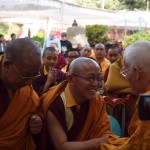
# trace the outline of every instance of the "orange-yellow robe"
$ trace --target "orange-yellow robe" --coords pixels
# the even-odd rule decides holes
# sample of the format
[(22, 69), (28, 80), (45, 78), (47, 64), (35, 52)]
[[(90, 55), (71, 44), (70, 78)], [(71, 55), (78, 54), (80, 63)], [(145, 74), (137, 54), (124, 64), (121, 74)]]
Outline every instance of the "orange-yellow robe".
[[(100, 95), (98, 94), (96, 94), (96, 98), (90, 101), (89, 102), (89, 109), (85, 123), (83, 126), (83, 128), (76, 139), (77, 141), (81, 141), (90, 140), (90, 139), (103, 137), (107, 135), (111, 137), (118, 138), (111, 132), (110, 127), (110, 123), (105, 109), (105, 105)], [(41, 97), (41, 107), (42, 111), (45, 117), (49, 107), (58, 95), (60, 95), (64, 90), (67, 85), (68, 82), (66, 81), (63, 82), (53, 87), (46, 93)]]
[(35, 92), (33, 90), (31, 86), (27, 86), (18, 90), (17, 90), (7, 109), (4, 114), (0, 119), (0, 148), (1, 150), (5, 149), (16, 150), (34, 150), (35, 148), (35, 146), (30, 132), (28, 128), (28, 121), (32, 114), (36, 112), (39, 105), (39, 99)]
[(68, 64), (62, 68), (61, 71), (65, 73), (67, 72)]
[[(99, 60), (96, 61), (99, 63), (102, 70), (103, 77), (105, 77), (107, 75), (107, 71), (109, 67), (111, 64), (109, 60), (105, 58), (104, 58), (102, 62), (99, 62)], [(96, 58), (95, 54), (92, 54), (91, 57), (95, 59), (96, 59)]]
[[(35, 148), (36, 148), (34, 143), (30, 132), (28, 126), (28, 122), (31, 115), (37, 113), (37, 112), (39, 105), (39, 98), (33, 89), (32, 86), (26, 86), (17, 90), (16, 90), (15, 94), (13, 98), (9, 100), (9, 104), (5, 110), (0, 118), (0, 150), (35, 150)], [(1, 101), (6, 101), (6, 98), (3, 98), (6, 96), (2, 96), (1, 98)], [(2, 94), (5, 95), (9, 93), (1, 93), (1, 96)], [(1, 59), (2, 61), (2, 56)]]
[[(150, 121), (141, 121), (138, 116), (138, 109), (136, 108), (135, 114), (134, 114), (128, 129), (129, 130), (130, 138), (126, 139), (118, 139), (120, 140), (109, 139), (109, 143), (111, 144), (101, 144), (99, 148), (99, 150), (149, 150), (150, 148)], [(150, 87), (149, 86), (147, 91), (145, 93), (150, 95)]]

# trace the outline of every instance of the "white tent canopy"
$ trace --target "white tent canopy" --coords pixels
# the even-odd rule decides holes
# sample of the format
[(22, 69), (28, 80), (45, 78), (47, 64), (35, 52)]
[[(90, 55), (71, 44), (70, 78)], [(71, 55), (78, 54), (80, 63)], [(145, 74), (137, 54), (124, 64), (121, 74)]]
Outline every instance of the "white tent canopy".
[(83, 26), (84, 26), (88, 24), (101, 24), (111, 26), (130, 28), (150, 28), (150, 18), (149, 20), (150, 13), (148, 12), (144, 12), (138, 11), (134, 12), (120, 11), (109, 11), (97, 9), (84, 8), (73, 4), (65, 3), (64, 1), (54, 0), (0, 0), (1, 1), (0, 6), (0, 22), (6, 22), (10, 21), (24, 23), (24, 22), (29, 23), (36, 23), (36, 20), (40, 20), (41, 23), (44, 23), (44, 19), (46, 24), (49, 24), (49, 20), (56, 23), (62, 27), (62, 28), (71, 26), (72, 23), (74, 19), (76, 19), (78, 23), (78, 25)]

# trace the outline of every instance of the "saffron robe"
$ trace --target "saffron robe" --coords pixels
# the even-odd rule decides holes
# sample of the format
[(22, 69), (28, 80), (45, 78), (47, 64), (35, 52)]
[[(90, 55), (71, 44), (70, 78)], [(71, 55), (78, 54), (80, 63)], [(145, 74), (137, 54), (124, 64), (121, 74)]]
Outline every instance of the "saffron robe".
[[(122, 66), (122, 60), (121, 58), (115, 62), (109, 67), (109, 71), (107, 79), (104, 86), (104, 92), (107, 93), (112, 93), (123, 94), (130, 93), (132, 92), (131, 87), (130, 87), (128, 82), (127, 81), (120, 73)], [(113, 81), (115, 82), (112, 82)]]
[[(37, 113), (37, 112), (39, 105), (39, 98), (38, 96), (33, 89), (32, 86), (26, 86), (17, 90), (16, 91), (13, 98), (11, 100), (10, 98), (6, 88), (3, 83), (1, 79), (0, 80), (0, 129), (0, 150), (35, 150), (35, 145), (33, 141), (32, 136), (29, 130), (28, 126), (28, 122), (31, 115)], [(1, 62), (2, 58), (0, 55), (0, 60)]]
[[(14, 150), (35, 150), (35, 145), (32, 138), (31, 134), (28, 128), (28, 121), (32, 114), (36, 113), (39, 105), (39, 99), (37, 95), (34, 91), (31, 86), (26, 86), (16, 91), (14, 97), (11, 99), (7, 108), (3, 114), (0, 119), (0, 149), (3, 150), (9, 149)], [(2, 94), (6, 94), (8, 93), (4, 93)], [(5, 101), (5, 99), (2, 100)]]
[[(138, 109), (136, 106), (136, 110), (134, 114), (128, 129), (129, 130), (130, 138), (126, 139), (121, 138), (116, 140), (112, 139), (109, 139), (109, 143), (112, 143), (110, 144), (101, 144), (99, 148), (101, 150), (149, 150), (150, 148), (150, 121), (141, 121), (138, 116)], [(150, 88), (149, 86), (145, 94), (149, 94), (150, 96)]]
[[(98, 138), (106, 136), (108, 136), (118, 138), (111, 132), (110, 127), (110, 123), (105, 109), (105, 105), (100, 95), (98, 94), (97, 93), (95, 99), (89, 101), (89, 108), (88, 110), (86, 119), (82, 129), (76, 138), (76, 141), (84, 141), (89, 140), (94, 138)], [(53, 87), (46, 93), (42, 95), (41, 100), (41, 108), (44, 115), (45, 117), (49, 107), (53, 102), (64, 90), (68, 82), (66, 81), (63, 82)]]

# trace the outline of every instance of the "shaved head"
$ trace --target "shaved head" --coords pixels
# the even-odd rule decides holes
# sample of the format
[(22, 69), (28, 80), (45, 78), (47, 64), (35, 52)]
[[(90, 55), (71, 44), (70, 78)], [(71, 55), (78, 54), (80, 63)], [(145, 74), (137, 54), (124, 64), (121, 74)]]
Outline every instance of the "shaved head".
[(7, 46), (7, 47), (4, 54), (4, 58), (8, 58), (9, 59), (15, 63), (17, 64), (21, 64), (26, 63), (26, 61), (32, 60), (36, 58), (40, 58), (41, 56), (40, 50), (36, 43), (32, 40), (27, 38), (22, 38), (14, 40)]
[(91, 66), (95, 66), (99, 68), (100, 68), (97, 62), (94, 60), (90, 58), (83, 57), (79, 57), (81, 58), (78, 58), (72, 61), (69, 67), (69, 74), (71, 74), (75, 73), (80, 72), (85, 69), (90, 67)]
[(145, 69), (149, 68), (146, 66), (150, 66), (150, 41), (147, 41), (142, 40), (138, 41), (126, 47), (125, 51), (124, 52), (124, 59), (127, 64), (128, 62), (128, 65), (133, 65), (138, 66), (144, 69)]
[(95, 49), (98, 47), (103, 47), (105, 50), (105, 45), (101, 43), (99, 43), (95, 45)]

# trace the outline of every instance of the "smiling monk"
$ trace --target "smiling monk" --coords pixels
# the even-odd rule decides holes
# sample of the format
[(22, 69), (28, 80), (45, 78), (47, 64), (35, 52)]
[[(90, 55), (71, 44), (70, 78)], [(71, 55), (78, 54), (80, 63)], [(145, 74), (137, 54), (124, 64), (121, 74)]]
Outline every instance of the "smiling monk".
[(109, 136), (114, 136), (110, 130), (110, 123), (106, 113), (105, 106), (103, 101), (101, 97), (97, 92), (101, 81), (102, 80), (100, 67), (96, 61), (89, 58), (85, 58), (81, 57), (83, 58), (78, 58), (73, 61), (70, 65), (69, 70), (69, 74), (67, 80), (56, 86), (52, 88), (46, 93), (41, 97), (42, 109), (45, 116), (47, 122), (47, 126), (49, 147), (48, 149), (73, 150), (73, 149), (80, 150), (94, 149), (101, 143), (107, 143)]

